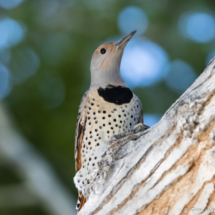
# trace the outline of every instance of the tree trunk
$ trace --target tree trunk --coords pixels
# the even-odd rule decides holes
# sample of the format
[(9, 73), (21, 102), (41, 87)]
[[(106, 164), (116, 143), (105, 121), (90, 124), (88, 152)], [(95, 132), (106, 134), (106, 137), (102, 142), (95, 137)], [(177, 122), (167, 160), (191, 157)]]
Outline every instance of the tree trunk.
[(131, 215), (135, 214), (142, 215), (152, 215), (205, 214), (215, 214), (215, 194), (214, 190), (215, 176), (215, 59), (213, 59), (206, 69), (188, 90), (173, 104), (156, 125), (144, 131), (134, 134), (131, 133), (112, 142), (107, 152), (103, 155), (103, 159), (100, 162), (100, 173), (104, 176), (96, 178), (89, 197), (85, 205), (79, 213), (79, 215), (94, 214), (98, 215), (115, 214)]

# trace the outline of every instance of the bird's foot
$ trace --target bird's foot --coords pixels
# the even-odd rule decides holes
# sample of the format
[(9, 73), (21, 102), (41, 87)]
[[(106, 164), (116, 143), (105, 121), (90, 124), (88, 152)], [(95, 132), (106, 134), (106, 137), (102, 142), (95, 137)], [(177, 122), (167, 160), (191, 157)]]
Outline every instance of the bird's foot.
[(135, 125), (133, 129), (132, 130), (133, 133), (136, 133), (141, 132), (149, 128), (150, 128), (150, 127), (144, 124), (140, 123), (136, 125)]

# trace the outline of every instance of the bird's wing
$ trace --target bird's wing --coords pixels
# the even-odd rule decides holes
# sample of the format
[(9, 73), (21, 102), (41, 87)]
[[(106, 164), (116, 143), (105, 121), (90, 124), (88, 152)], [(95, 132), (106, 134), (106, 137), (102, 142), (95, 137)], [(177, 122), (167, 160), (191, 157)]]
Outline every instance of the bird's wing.
[[(86, 109), (84, 108), (87, 101), (88, 90), (84, 95), (81, 101), (80, 107), (79, 108), (77, 122), (76, 126), (75, 143), (75, 164), (76, 172), (80, 170), (81, 168), (81, 151), (82, 143), (84, 135), (85, 127), (87, 119), (86, 116)], [(79, 212), (81, 209), (86, 202), (86, 198), (83, 195), (81, 191), (78, 191), (78, 195), (79, 195), (76, 208)]]
[(150, 128), (150, 127), (144, 124), (143, 114), (142, 105), (140, 99), (137, 97), (139, 104), (141, 108), (140, 116), (138, 120), (138, 123), (137, 124), (141, 123), (143, 127), (142, 126), (142, 130), (146, 130), (146, 129)]
[(138, 100), (138, 104), (141, 108), (141, 110), (139, 118), (137, 124), (142, 123), (143, 123), (143, 114), (142, 105), (140, 99), (134, 94), (133, 94), (136, 100), (137, 99)]
[(77, 122), (76, 126), (75, 143), (75, 164), (76, 172), (80, 170), (81, 166), (81, 148), (84, 134), (86, 122), (86, 110), (84, 108), (87, 98), (88, 90), (84, 95), (81, 101), (80, 107), (79, 108)]
[(141, 109), (138, 121), (136, 125), (133, 130), (134, 134), (135, 133), (146, 130), (146, 129), (151, 128), (143, 123), (144, 122), (143, 117), (143, 113), (142, 106), (141, 102), (137, 96), (135, 94), (136, 99), (137, 97), (138, 103), (138, 104), (141, 108)]
[(139, 118), (138, 123), (143, 123), (143, 110), (141, 109), (140, 117)]

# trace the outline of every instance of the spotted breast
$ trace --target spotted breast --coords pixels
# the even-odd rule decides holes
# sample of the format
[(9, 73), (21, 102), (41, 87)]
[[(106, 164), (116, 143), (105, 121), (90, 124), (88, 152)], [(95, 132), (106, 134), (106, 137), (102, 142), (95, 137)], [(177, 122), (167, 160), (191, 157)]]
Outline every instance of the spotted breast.
[(142, 111), (141, 104), (137, 96), (133, 94), (129, 88), (125, 87), (108, 85), (106, 88), (100, 88), (88, 91), (80, 107), (82, 113), (79, 120), (84, 122), (83, 138), (81, 144), (79, 148), (81, 156), (81, 164), (80, 169), (76, 175), (75, 180), (78, 190), (82, 192), (86, 197), (88, 194), (88, 192), (92, 183), (92, 175), (94, 171), (99, 168), (97, 163), (101, 159), (101, 155), (106, 151), (110, 142), (111, 137), (118, 134), (125, 132), (130, 132), (133, 127), (138, 123), (143, 122)]

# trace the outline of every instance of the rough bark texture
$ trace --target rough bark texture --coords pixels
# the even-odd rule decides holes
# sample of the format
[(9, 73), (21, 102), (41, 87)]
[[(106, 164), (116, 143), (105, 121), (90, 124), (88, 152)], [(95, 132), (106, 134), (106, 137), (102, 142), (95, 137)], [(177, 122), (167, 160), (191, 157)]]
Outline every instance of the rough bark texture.
[(215, 194), (214, 190), (215, 176), (215, 59), (213, 59), (206, 69), (194, 83), (169, 109), (157, 124), (148, 130), (134, 134), (129, 134), (118, 139), (112, 142), (108, 151), (103, 156), (102, 162), (100, 160), (101, 172), (104, 178), (98, 178), (95, 182), (87, 202), (79, 213), (79, 215), (94, 214), (98, 215), (115, 214), (127, 214), (150, 215), (163, 214), (167, 215), (190, 214), (215, 214)]

